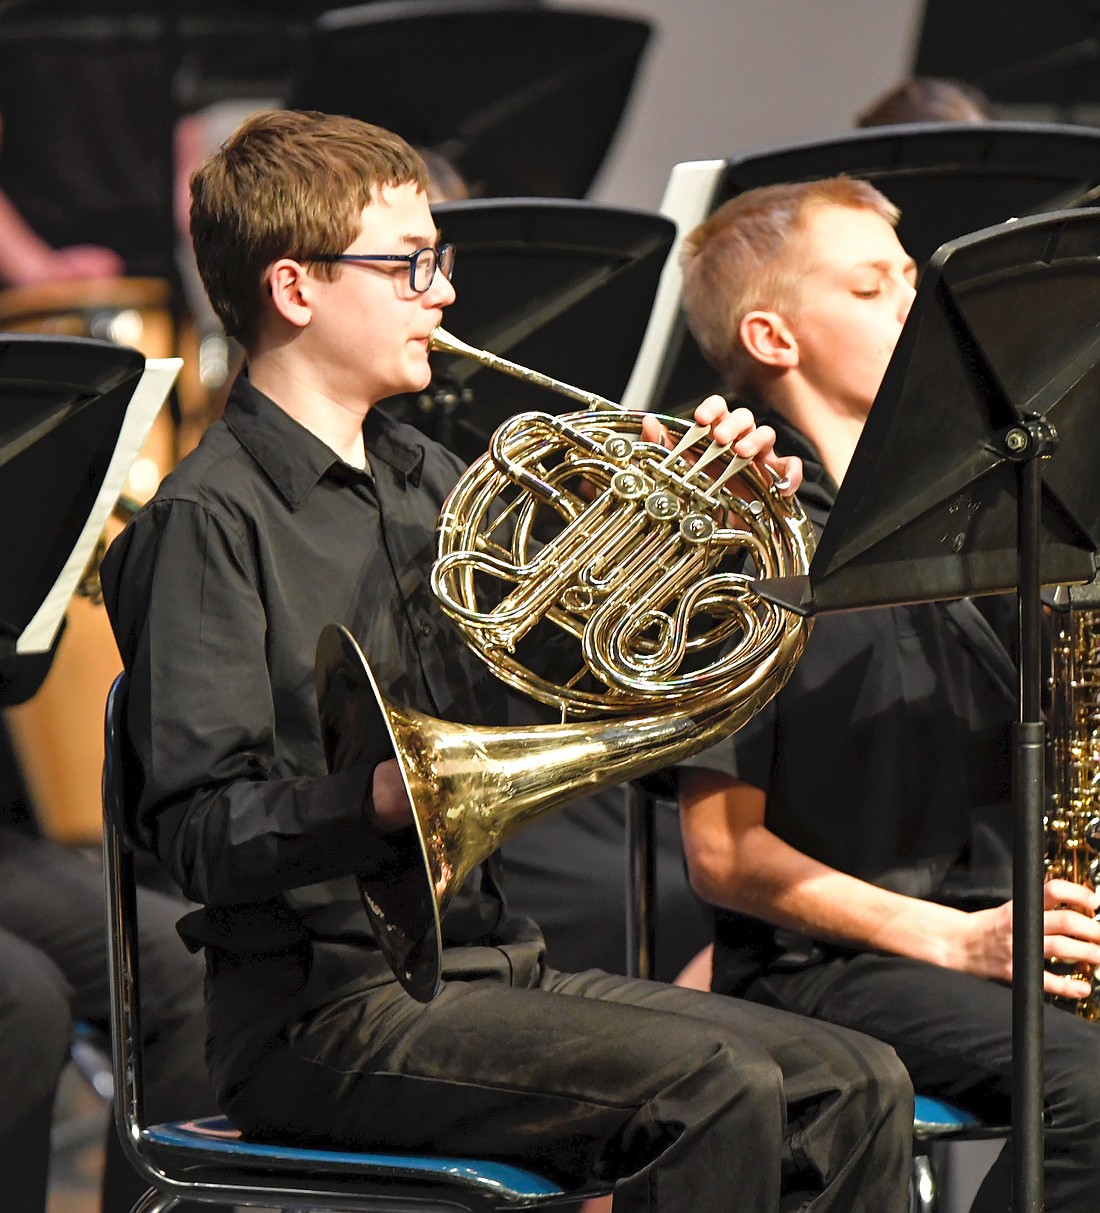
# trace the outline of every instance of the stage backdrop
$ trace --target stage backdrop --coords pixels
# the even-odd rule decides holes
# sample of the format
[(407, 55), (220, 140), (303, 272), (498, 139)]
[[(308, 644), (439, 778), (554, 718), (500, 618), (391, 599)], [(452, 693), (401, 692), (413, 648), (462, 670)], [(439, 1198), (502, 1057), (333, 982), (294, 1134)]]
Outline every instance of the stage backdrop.
[(632, 104), (592, 196), (603, 202), (649, 207), (657, 205), (672, 165), (682, 160), (722, 157), (733, 152), (833, 134), (851, 127), (854, 116), (868, 101), (909, 73), (924, 0), (695, 0), (567, 0), (578, 6), (630, 14), (653, 21), (656, 31), (640, 73)]

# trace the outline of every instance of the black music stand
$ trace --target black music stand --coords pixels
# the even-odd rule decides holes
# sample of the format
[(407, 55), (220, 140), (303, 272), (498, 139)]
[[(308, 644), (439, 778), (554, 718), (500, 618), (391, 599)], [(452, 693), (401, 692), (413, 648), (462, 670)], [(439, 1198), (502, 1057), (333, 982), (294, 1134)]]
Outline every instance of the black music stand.
[(510, 0), (397, 0), (342, 9), (325, 14), (313, 27), (307, 64), (292, 92), (291, 105), (350, 115), (394, 130), (416, 145), (439, 151), (459, 171), (475, 196), (584, 197), (602, 164), (619, 126), (650, 31), (649, 23), (624, 16)]
[(1091, 581), (1100, 544), (1100, 481), (1094, 472), (1100, 453), (1100, 339), (1094, 322), (1100, 305), (1100, 209), (1056, 213), (988, 229), (942, 247), (929, 265), (806, 577), (761, 581), (761, 595), (807, 613), (1017, 590), (1020, 619), (1020, 716), (1014, 732), (1013, 1124), (1016, 1209), (1033, 1213), (1042, 1207), (1042, 910), (1045, 729), (1041, 709), (1041, 585)]
[[(922, 266), (942, 243), (1013, 217), (1092, 203), (1100, 182), (1100, 129), (1020, 122), (992, 122), (977, 124), (924, 124), (871, 128), (828, 139), (783, 146), (732, 158), (688, 179), (703, 195), (693, 200), (696, 215), (701, 219), (727, 200), (750, 189), (785, 181), (803, 181), (844, 173), (869, 180), (900, 208), (899, 239)], [(660, 412), (682, 412), (708, 392), (722, 390), (721, 378), (705, 362), (680, 315), (679, 275), (669, 275), (668, 285), (663, 284), (643, 353), (653, 370), (630, 390)], [(694, 166), (676, 167), (673, 180)]]
[(137, 351), (103, 341), (33, 335), (0, 335), (0, 566), (5, 572), (0, 584), (0, 701), (7, 705), (31, 697), (47, 672), (66, 608), (118, 498), (131, 465), (182, 364), (179, 359), (145, 360)]
[(1009, 103), (1047, 103), (1062, 107), (1097, 103), (1097, 72), (1100, 65), (1100, 5), (1094, 0), (1000, 0), (994, 21), (986, 0), (927, 0), (914, 65), (915, 74), (952, 77), (973, 83), (997, 101)]
[[(457, 245), (455, 277), (457, 300), (443, 316), (446, 328), (464, 341), (613, 400), (620, 398), (645, 330), (661, 270), (676, 233), (672, 222), (654, 213), (565, 200), (503, 199), (438, 204), (432, 211), (445, 239)], [(382, 404), (386, 410), (418, 425), (468, 461), (483, 453), (493, 432), (508, 416), (531, 409), (560, 413), (581, 408), (573, 401), (458, 357), (433, 355), (435, 378), (431, 389), (420, 398), (398, 397)]]

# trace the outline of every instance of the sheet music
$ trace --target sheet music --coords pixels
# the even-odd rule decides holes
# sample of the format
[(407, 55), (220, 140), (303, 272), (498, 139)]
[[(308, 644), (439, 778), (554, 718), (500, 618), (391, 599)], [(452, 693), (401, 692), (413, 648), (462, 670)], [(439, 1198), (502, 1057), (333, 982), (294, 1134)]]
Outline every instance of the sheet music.
[(621, 401), (623, 408), (650, 412), (659, 381), (673, 352), (670, 348), (681, 316), (682, 276), (679, 260), (680, 249), (684, 236), (707, 217), (712, 209), (727, 162), (720, 160), (682, 162), (674, 166), (660, 206), (661, 213), (676, 223), (678, 233), (662, 272), (650, 318), (636, 362)]
[(69, 603), (121, 492), (127, 476), (182, 366), (181, 358), (147, 359), (144, 371), (128, 404), (117, 442), (99, 491), (79, 537), (56, 581), (37, 611), (18, 638), (15, 647), (17, 655), (47, 652), (52, 645)]

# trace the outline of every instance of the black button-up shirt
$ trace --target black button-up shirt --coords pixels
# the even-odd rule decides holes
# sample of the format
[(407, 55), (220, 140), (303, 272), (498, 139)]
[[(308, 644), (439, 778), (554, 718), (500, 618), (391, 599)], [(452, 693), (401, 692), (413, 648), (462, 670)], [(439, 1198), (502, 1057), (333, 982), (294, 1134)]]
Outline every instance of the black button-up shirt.
[[(371, 473), (355, 470), (242, 377), (219, 420), (113, 545), (101, 569), (105, 598), (130, 681), (128, 729), (145, 777), (135, 828), (168, 866), (188, 896), (205, 906), (180, 924), (187, 942), (246, 957), (335, 943), (352, 944), (358, 958), (341, 961), (357, 973), (384, 972), (351, 876), (368, 873), (386, 856), (386, 844), (365, 826), (361, 812), (372, 767), (327, 774), (314, 694), (314, 654), (319, 631), (330, 622), (344, 623), (359, 641), (380, 684), (397, 702), (448, 719), (499, 724), (504, 719), (500, 693), (479, 660), (460, 645), (428, 586), (439, 507), (463, 468), (455, 458), (414, 430), (371, 411), (363, 427)], [(444, 917), (444, 943), (496, 942), (505, 916), (493, 858), (473, 874)], [(388, 742), (378, 738), (378, 760), (388, 755)]]
[[(818, 616), (803, 654), (785, 687), (736, 734), (683, 764), (720, 770), (766, 792), (766, 826), (791, 845), (838, 870), (901, 893), (971, 908), (993, 904), (1011, 896), (1010, 724), (1015, 708), (1013, 663), (988, 615), (995, 619), (1001, 600), (982, 600), (982, 609), (968, 600), (859, 610)], [(745, 915), (720, 912), (715, 972), (724, 972), (725, 990), (783, 951), (771, 927)], [(826, 523), (838, 489), (811, 443), (779, 417), (765, 418), (777, 431), (777, 447), (804, 459), (805, 481), (798, 497), (818, 530)]]

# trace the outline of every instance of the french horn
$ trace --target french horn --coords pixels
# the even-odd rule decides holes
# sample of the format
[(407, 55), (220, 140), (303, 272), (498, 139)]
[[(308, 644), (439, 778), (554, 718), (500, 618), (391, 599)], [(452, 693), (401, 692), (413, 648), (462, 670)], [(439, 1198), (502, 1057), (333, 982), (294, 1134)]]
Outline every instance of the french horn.
[(319, 638), (316, 671), (322, 733), (331, 770), (363, 761), (365, 740), (388, 734), (413, 808), (414, 828), (388, 835), (395, 856), (382, 872), (358, 883), (378, 944), (405, 990), (425, 1003), (438, 993), (442, 960), (440, 918), (464, 879), (512, 833), (572, 799), (672, 765), (735, 732), (779, 690), (803, 650), (811, 621), (761, 599), (752, 588), (757, 578), (805, 574), (815, 545), (812, 527), (795, 499), (782, 496), (773, 476), (714, 442), (702, 445), (707, 429), (671, 416), (660, 419), (672, 448), (641, 439), (642, 414), (467, 345), (437, 328), (430, 345), (551, 389), (586, 406), (565, 416), (530, 411), (509, 418), (493, 435), (488, 453), (471, 465), (443, 504), (431, 584), (442, 608), (474, 651), (507, 685), (555, 709), (559, 722), (523, 728), (495, 728), (442, 721), (388, 700), (349, 631), (331, 624)]

